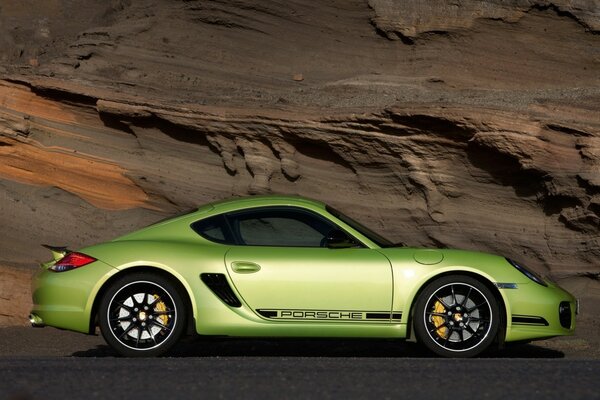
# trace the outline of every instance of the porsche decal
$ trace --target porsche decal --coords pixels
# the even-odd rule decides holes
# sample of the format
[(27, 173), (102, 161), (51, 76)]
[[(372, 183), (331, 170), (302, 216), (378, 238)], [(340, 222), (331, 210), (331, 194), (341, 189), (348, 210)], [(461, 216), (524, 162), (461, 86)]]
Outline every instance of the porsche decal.
[(390, 319), (394, 321), (400, 321), (403, 313), (397, 312), (391, 313), (384, 311), (367, 311), (345, 310), (311, 310), (289, 309), (278, 310), (276, 309), (257, 309), (257, 313), (262, 316), (271, 320), (326, 320), (349, 321), (389, 321)]

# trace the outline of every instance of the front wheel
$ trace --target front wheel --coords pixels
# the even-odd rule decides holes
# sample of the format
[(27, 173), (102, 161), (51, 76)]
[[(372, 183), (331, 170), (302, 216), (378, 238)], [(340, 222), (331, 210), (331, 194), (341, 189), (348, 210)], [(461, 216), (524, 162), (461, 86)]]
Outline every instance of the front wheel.
[(99, 324), (103, 337), (110, 346), (122, 355), (133, 357), (149, 357), (162, 355), (172, 347), (180, 339), (185, 327), (185, 306), (181, 296), (175, 286), (167, 279), (160, 275), (151, 273), (133, 273), (123, 277), (112, 284), (101, 299), (99, 310)]
[(500, 318), (499, 306), (493, 294), (483, 283), (469, 276), (452, 275), (442, 277), (432, 282), (425, 287), (417, 301), (413, 318), (415, 333), (419, 341), (436, 354), (447, 357), (474, 357), (489, 347), (498, 333)]

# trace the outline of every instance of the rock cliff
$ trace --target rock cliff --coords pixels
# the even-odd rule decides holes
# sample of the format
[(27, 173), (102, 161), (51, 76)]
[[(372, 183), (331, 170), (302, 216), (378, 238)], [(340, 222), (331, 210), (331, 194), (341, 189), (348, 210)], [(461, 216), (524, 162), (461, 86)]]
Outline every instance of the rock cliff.
[(189, 1), (156, 0), (103, 2), (87, 0), (75, 7), (67, 0), (54, 0), (37, 9), (31, 0), (0, 5), (0, 265), (22, 267), (47, 258), (39, 243), (66, 244), (76, 247), (104, 240), (206, 201), (254, 193), (294, 193), (327, 201), (393, 239), (417, 246), (457, 247), (499, 253), (516, 258), (555, 278), (585, 277), (591, 286), (600, 276), (600, 16), (599, 1), (444, 1), (416, 2), (401, 0), (260, 1), (242, 0)]

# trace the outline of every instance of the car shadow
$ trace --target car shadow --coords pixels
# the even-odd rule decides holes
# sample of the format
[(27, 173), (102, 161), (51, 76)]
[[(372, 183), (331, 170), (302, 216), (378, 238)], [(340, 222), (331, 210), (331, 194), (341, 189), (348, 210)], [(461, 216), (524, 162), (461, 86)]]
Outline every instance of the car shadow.
[[(341, 358), (345, 357), (362, 358), (435, 358), (435, 355), (416, 343), (389, 339), (255, 339), (225, 338), (201, 338), (189, 338), (176, 345), (166, 356), (179, 358), (194, 357), (326, 357)], [(502, 349), (486, 352), (479, 358), (564, 358), (564, 353), (556, 350), (530, 344), (512, 344)], [(73, 353), (73, 357), (114, 357), (119, 355), (107, 345), (99, 345), (94, 348)]]

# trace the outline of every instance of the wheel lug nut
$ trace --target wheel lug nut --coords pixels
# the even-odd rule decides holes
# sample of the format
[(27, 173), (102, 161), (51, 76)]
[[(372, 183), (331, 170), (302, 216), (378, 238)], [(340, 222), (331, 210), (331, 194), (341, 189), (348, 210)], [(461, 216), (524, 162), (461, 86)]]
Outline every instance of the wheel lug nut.
[(138, 308), (134, 308), (134, 311), (137, 312), (140, 310)]
[(148, 310), (148, 307), (146, 306), (144, 306), (144, 310)]
[(460, 326), (460, 327), (464, 327), (464, 325), (461, 321)]
[(451, 326), (455, 324), (453, 323), (455, 322), (451, 321), (449, 323)]
[(452, 314), (452, 312), (450, 311), (448, 311), (447, 315), (451, 316)]
[(143, 321), (141, 325), (144, 326), (147, 324), (144, 322)]
[(132, 322), (136, 322), (137, 320), (138, 319), (134, 317), (132, 320), (134, 321)]

